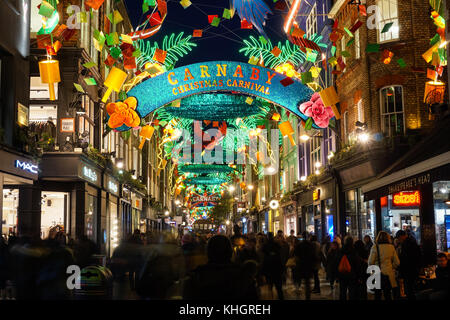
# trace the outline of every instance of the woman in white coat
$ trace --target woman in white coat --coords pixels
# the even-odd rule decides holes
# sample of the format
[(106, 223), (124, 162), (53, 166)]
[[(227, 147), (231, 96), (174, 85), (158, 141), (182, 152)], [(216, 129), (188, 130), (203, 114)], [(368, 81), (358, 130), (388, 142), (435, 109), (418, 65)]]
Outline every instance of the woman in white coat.
[(381, 300), (381, 292), (382, 290), (386, 300), (392, 300), (392, 292), (394, 296), (394, 299), (398, 299), (399, 295), (398, 285), (396, 280), (395, 269), (399, 267), (400, 262), (396, 251), (391, 241), (390, 235), (386, 232), (380, 230), (375, 242), (371, 249), (368, 261), (368, 265), (376, 265), (380, 267), (381, 271), (381, 290), (375, 289), (375, 300)]

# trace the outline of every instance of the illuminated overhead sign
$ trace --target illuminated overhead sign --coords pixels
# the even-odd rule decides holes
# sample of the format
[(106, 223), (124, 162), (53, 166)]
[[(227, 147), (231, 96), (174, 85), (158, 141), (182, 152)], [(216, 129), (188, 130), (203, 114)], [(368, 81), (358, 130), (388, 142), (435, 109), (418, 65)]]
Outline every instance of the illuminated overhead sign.
[(313, 191), (313, 201), (319, 200), (320, 198), (320, 189), (317, 189)]
[(116, 193), (118, 192), (118, 184), (115, 183), (111, 181), (108, 181), (108, 189), (113, 192)]
[[(198, 94), (220, 92), (234, 92), (259, 97), (284, 107), (305, 121), (309, 118), (299, 110), (299, 104), (309, 100), (313, 93), (311, 89), (297, 80), (292, 79), (293, 83), (286, 85), (286, 76), (270, 69), (246, 63), (225, 61), (209, 61), (180, 67), (149, 79), (136, 86), (128, 92), (128, 97), (136, 97), (138, 104), (135, 111), (142, 118), (159, 108), (179, 99)], [(124, 125), (116, 129), (122, 131), (130, 129)]]
[(38, 174), (38, 166), (28, 162), (23, 162), (19, 160), (16, 160), (15, 163), (15, 167), (25, 171), (27, 171), (34, 174)]
[(393, 205), (396, 206), (416, 206), (420, 204), (420, 195), (419, 191), (414, 191), (412, 192), (401, 192), (393, 195)]
[(87, 178), (89, 180), (93, 182), (97, 182), (98, 177), (95, 171), (92, 169), (86, 166), (83, 166), (83, 176)]

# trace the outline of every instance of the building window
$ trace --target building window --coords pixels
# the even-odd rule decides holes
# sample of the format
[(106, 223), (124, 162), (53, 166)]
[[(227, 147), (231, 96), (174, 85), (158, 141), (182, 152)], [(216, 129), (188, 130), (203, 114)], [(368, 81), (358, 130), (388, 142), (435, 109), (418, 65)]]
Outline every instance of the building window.
[(355, 59), (360, 59), (360, 44), (359, 29), (354, 33), (355, 41)]
[(392, 86), (381, 89), (380, 93), (381, 115), (382, 127), (382, 131), (388, 136), (402, 135), (404, 132), (404, 122), (403, 99), (403, 94), (401, 86)]
[(357, 104), (357, 121), (364, 122), (364, 112), (363, 108), (362, 99), (360, 99)]
[[(341, 40), (341, 55), (342, 53), (342, 52), (346, 50), (346, 46), (345, 37), (343, 36)], [(346, 63), (346, 59), (343, 55), (342, 57), (342, 60), (345, 65)]]
[(348, 111), (345, 111), (343, 115), (343, 134), (345, 141), (347, 141), (348, 127)]
[(317, 25), (317, 9), (316, 4), (314, 4), (306, 20), (306, 34), (308, 38), (317, 33), (318, 28)]
[[(399, 26), (398, 15), (397, 0), (378, 0), (377, 3), (378, 10), (380, 16), (377, 19), (377, 26), (378, 42), (380, 43), (395, 40), (399, 38)], [(388, 32), (381, 33), (385, 25), (392, 22), (394, 23), (390, 28)]]
[(311, 154), (310, 152), (311, 162), (310, 161), (312, 170), (313, 169), (312, 171), (315, 170), (315, 165), (317, 162), (322, 163), (321, 158), (321, 139), (315, 136), (313, 136), (310, 140), (310, 146)]

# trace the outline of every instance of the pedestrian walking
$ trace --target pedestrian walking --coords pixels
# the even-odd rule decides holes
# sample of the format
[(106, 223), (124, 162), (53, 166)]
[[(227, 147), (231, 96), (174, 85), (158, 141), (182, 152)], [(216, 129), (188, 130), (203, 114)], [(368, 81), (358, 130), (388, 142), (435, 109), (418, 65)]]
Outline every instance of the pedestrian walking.
[(321, 267), (322, 259), (322, 255), (321, 246), (319, 242), (317, 240), (317, 236), (313, 234), (310, 238), (311, 246), (312, 244), (314, 254), (313, 261), (313, 267), (314, 287), (312, 293), (315, 293), (320, 294), (320, 285), (319, 272)]
[(281, 249), (280, 245), (276, 242), (274, 238), (273, 233), (269, 232), (268, 237), (268, 242), (264, 245), (262, 250), (264, 255), (262, 269), (262, 271), (267, 281), (269, 287), (269, 291), (273, 296), (273, 286), (275, 286), (279, 300), (283, 300), (284, 296), (282, 288), (282, 284), (283, 264), (281, 254)]
[(333, 241), (330, 245), (327, 255), (326, 265), (326, 269), (327, 277), (329, 281), (332, 293), (334, 289), (334, 285), (337, 277), (337, 272), (339, 260), (338, 261), (339, 255), (339, 246), (337, 242), (338, 241)]
[(303, 235), (303, 240), (299, 241), (296, 245), (294, 249), (294, 255), (296, 259), (296, 264), (293, 270), (296, 281), (295, 282), (298, 287), (297, 292), (300, 288), (302, 282), (304, 282), (305, 288), (305, 299), (310, 301), (311, 297), (311, 292), (310, 281), (314, 274), (314, 248), (310, 241), (307, 238), (306, 231)]
[(398, 299), (399, 295), (398, 286), (395, 275), (395, 269), (401, 264), (396, 251), (391, 242), (389, 234), (384, 231), (380, 231), (377, 236), (375, 243), (372, 247), (368, 261), (368, 265), (375, 265), (379, 266), (381, 273), (381, 289), (375, 289), (375, 300), (381, 300), (381, 293), (382, 291), (385, 299), (386, 300)]
[(399, 277), (404, 280), (405, 288), (405, 292), (407, 296), (408, 300), (415, 300), (416, 284), (418, 278), (421, 265), (421, 254), (420, 249), (415, 238), (403, 230), (399, 230), (396, 235), (399, 245), (397, 249), (397, 253), (400, 261), (399, 272)]
[(353, 238), (350, 236), (346, 236), (344, 239), (344, 244), (342, 248), (338, 257), (339, 262), (337, 272), (337, 276), (339, 280), (340, 300), (347, 300), (347, 296), (351, 300), (358, 300), (357, 289), (358, 281), (361, 270), (362, 265), (361, 260), (356, 253), (354, 246)]

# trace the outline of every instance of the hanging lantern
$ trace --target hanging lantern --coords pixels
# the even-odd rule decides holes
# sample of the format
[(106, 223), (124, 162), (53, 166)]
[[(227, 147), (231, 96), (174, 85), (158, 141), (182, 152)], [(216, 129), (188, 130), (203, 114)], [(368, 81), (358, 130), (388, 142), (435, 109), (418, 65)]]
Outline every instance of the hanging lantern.
[(61, 81), (60, 76), (59, 65), (59, 61), (55, 60), (44, 60), (39, 62), (39, 66), (40, 76), (42, 83), (47, 83), (49, 87), (50, 100), (55, 100), (55, 95), (54, 84), (59, 82)]
[(150, 126), (151, 125), (147, 125), (143, 127), (142, 128), (140, 132), (140, 137), (142, 137), (139, 147), (139, 149), (142, 149), (144, 145), (146, 140), (150, 140), (155, 130), (154, 127)]
[(243, 191), (246, 187), (246, 186), (245, 182), (241, 182), (240, 185), (240, 187)]
[(340, 119), (340, 114), (336, 106), (336, 105), (339, 101), (339, 98), (335, 89), (333, 86), (331, 86), (319, 92), (319, 94), (323, 103), (325, 107), (331, 107), (336, 118), (336, 119)]
[(445, 90), (445, 83), (438, 81), (427, 81), (425, 85), (424, 102), (430, 105), (434, 104), (443, 103)]
[(294, 146), (296, 145), (295, 141), (293, 137), (294, 131), (289, 121), (286, 121), (279, 124), (279, 128), (283, 136), (284, 137), (288, 137), (292, 146)]
[(108, 99), (113, 90), (117, 92), (119, 92), (127, 77), (127, 73), (115, 67), (113, 67), (110, 71), (104, 83), (108, 88), (101, 101), (105, 103)]

